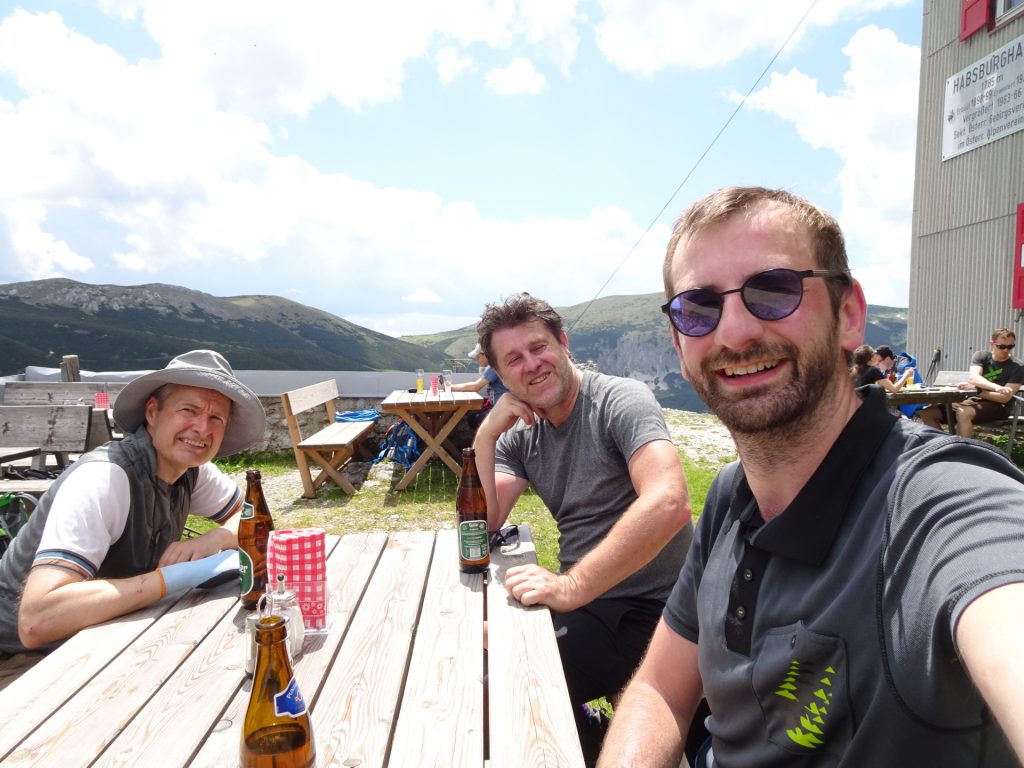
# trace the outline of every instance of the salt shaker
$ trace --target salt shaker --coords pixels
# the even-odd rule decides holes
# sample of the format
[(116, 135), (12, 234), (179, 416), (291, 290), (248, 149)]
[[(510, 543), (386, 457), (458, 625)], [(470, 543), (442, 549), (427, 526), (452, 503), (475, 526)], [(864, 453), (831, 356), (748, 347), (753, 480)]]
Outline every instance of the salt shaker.
[(292, 590), (286, 588), (284, 573), (278, 573), (276, 577), (276, 590), (268, 594), (271, 614), (284, 616), (288, 618), (287, 626), (288, 646), (293, 660), (301, 653), (304, 640), (304, 622), (296, 593)]

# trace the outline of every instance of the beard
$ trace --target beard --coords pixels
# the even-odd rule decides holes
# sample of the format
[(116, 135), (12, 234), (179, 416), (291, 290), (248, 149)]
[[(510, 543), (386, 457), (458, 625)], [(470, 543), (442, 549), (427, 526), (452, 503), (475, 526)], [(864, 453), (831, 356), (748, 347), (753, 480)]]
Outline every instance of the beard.
[[(686, 369), (689, 381), (702, 400), (733, 434), (747, 437), (764, 436), (775, 440), (788, 434), (798, 434), (812, 427), (820, 410), (830, 406), (832, 398), (825, 393), (833, 392), (837, 369), (838, 333), (837, 322), (833, 320), (825, 335), (802, 353), (794, 344), (755, 344), (740, 354), (725, 352), (703, 361), (699, 370)], [(750, 359), (788, 358), (792, 362), (789, 380), (737, 392), (723, 386), (716, 371)]]

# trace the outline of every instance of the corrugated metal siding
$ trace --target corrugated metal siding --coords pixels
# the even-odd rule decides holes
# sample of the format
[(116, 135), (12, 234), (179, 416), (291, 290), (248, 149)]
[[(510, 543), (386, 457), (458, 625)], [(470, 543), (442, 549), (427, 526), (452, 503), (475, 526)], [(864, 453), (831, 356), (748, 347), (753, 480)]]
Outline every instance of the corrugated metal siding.
[(993, 329), (1008, 325), (1021, 337), (1022, 327), (1010, 306), (1016, 205), (1024, 200), (1024, 130), (944, 162), (941, 158), (941, 139), (944, 122), (944, 91), (947, 78), (1024, 33), (1024, 19), (1018, 19), (993, 34), (981, 31), (963, 43), (959, 42), (959, 4), (941, 0), (925, 0), (918, 127), (908, 332), (908, 348), (924, 365), (937, 345), (944, 351), (940, 369), (965, 369), (974, 351), (986, 348)]

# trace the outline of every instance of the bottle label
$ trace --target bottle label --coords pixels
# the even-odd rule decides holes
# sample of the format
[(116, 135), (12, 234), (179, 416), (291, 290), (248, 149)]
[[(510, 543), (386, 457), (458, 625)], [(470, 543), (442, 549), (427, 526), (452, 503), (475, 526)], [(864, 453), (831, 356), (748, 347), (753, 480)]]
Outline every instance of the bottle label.
[(458, 526), (460, 558), (473, 561), (484, 559), (488, 552), (487, 522), (482, 520), (461, 521)]
[(277, 716), (287, 715), (294, 718), (297, 718), (305, 714), (307, 710), (305, 702), (299, 689), (296, 680), (293, 676), (284, 691), (274, 695), (274, 709)]
[(244, 501), (240, 517), (240, 519), (254, 519), (254, 509), (253, 505)]
[(254, 569), (254, 565), (252, 559), (244, 549), (238, 548), (239, 562), (240, 595), (245, 596), (253, 589)]

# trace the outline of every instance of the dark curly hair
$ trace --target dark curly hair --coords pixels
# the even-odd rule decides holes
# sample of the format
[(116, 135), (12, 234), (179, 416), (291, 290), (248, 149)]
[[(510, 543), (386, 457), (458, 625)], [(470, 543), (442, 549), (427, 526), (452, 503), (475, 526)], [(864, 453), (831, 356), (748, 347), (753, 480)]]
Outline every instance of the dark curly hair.
[(492, 344), (493, 335), (496, 331), (517, 326), (534, 321), (540, 321), (560, 343), (564, 330), (564, 325), (561, 317), (546, 301), (532, 296), (525, 291), (507, 297), (502, 301), (487, 304), (476, 328), (481, 346), (491, 365), (497, 368), (497, 361), (493, 353)]

